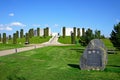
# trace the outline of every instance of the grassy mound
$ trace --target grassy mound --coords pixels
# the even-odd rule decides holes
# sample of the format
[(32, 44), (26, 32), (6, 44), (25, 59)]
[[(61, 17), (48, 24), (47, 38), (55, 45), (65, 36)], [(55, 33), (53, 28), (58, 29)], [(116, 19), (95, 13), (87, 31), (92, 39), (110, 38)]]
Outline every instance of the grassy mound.
[(70, 36), (66, 36), (64, 39), (62, 36), (57, 40), (61, 43), (66, 44), (71, 44), (71, 37)]
[[(25, 38), (18, 38), (17, 40), (17, 44), (13, 44), (13, 41), (12, 40), (8, 40), (7, 44), (4, 44), (0, 43), (0, 50), (3, 50), (16, 48), (25, 47), (24, 43), (25, 45)], [(38, 44), (49, 41), (49, 39), (52, 37), (50, 36), (45, 38), (43, 37), (34, 37), (30, 38), (30, 44)]]
[(119, 61), (120, 63), (120, 57), (119, 59), (120, 54), (109, 54), (108, 57), (108, 65), (107, 65), (105, 70), (103, 71), (83, 71), (79, 69), (79, 64), (80, 56), (82, 55), (83, 51), (79, 46), (66, 46), (62, 47), (59, 46), (55, 47), (46, 47), (29, 51), (23, 52), (17, 54), (7, 55), (9, 56), (0, 57), (0, 80), (119, 80), (120, 78), (120, 66)]

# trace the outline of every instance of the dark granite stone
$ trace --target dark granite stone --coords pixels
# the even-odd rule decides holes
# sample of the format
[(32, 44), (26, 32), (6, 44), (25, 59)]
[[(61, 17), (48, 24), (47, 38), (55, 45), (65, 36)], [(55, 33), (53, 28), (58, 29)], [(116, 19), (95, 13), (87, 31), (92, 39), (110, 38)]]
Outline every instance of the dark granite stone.
[(102, 41), (98, 39), (94, 39), (90, 41), (90, 42), (86, 48), (82, 56), (81, 55), (80, 66), (81, 70), (104, 70), (105, 68), (106, 63), (107, 65), (107, 51)]

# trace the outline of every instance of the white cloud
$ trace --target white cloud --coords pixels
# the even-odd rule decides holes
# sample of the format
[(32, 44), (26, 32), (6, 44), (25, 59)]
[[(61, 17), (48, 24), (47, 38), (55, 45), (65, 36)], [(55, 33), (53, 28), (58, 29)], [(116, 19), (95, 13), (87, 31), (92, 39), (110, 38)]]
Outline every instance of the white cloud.
[(54, 27), (59, 27), (59, 25), (58, 24), (54, 24)]
[(9, 16), (13, 17), (14, 15), (14, 13), (10, 13)]
[(15, 26), (24, 27), (27, 26), (19, 22), (13, 22), (9, 25), (11, 26)]
[(6, 25), (0, 24), (0, 30), (5, 30), (10, 31), (14, 30), (12, 28), (5, 24)]
[(10, 31), (14, 30), (10, 27), (8, 25), (5, 29), (5, 30)]
[(0, 30), (4, 30), (11, 31), (14, 29), (12, 27), (16, 26), (17, 27), (22, 27), (27, 26), (19, 22), (13, 22), (9, 24), (0, 24)]

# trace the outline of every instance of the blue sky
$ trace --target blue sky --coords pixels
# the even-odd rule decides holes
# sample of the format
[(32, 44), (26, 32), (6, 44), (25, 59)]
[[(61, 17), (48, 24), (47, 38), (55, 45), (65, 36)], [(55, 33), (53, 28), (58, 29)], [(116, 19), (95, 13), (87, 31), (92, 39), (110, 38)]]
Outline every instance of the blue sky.
[(36, 29), (38, 27), (42, 28), (49, 27), (51, 28), (52, 32), (60, 32), (62, 26), (70, 27), (76, 27), (83, 28), (83, 27), (87, 29), (88, 28), (92, 28), (90, 29), (97, 30), (95, 29), (101, 30), (102, 34), (106, 35), (104, 36), (109, 36), (112, 30), (114, 25), (118, 23), (120, 20), (120, 4), (119, 6), (120, 0), (0, 0), (0, 33), (4, 33), (3, 32), (7, 33), (7, 35), (12, 34), (18, 30), (22, 29), (22, 27), (25, 31), (25, 32), (32, 28)]

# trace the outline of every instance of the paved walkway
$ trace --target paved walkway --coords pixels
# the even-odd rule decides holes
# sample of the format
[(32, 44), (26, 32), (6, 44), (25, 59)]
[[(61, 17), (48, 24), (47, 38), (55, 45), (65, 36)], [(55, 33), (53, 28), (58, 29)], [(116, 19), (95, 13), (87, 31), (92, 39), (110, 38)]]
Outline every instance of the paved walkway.
[(0, 51), (0, 56), (3, 56), (15, 53), (20, 52), (26, 51), (34, 49), (43, 47), (48, 46), (62, 46), (71, 45), (69, 44), (62, 44), (58, 42), (58, 36), (53, 36), (49, 41), (41, 44), (32, 44), (27, 47), (19, 48), (6, 50)]

